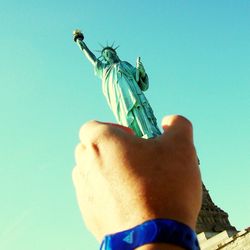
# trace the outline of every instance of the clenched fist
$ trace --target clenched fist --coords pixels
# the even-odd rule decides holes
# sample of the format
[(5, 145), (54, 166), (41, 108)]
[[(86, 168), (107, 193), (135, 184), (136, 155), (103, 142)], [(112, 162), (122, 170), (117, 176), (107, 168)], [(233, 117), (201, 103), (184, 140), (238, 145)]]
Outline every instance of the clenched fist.
[(86, 124), (80, 129), (80, 141), (75, 150), (76, 165), (73, 171), (73, 180), (81, 213), (87, 227), (100, 242), (106, 234), (114, 233), (128, 229), (148, 220), (156, 218), (165, 218), (177, 220), (195, 229), (196, 221), (201, 205), (202, 184), (193, 139), (192, 125), (186, 118), (179, 116), (168, 116), (163, 119), (162, 125), (164, 133), (160, 136), (148, 140), (136, 137), (129, 128), (113, 124), (109, 124), (93, 121)]

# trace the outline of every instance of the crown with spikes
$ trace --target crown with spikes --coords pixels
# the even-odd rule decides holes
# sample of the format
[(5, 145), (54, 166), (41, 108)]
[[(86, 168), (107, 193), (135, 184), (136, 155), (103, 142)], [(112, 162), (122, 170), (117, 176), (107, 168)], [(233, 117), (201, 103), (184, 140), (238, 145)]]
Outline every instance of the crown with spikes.
[(103, 44), (98, 44), (103, 48), (100, 50), (95, 50), (100, 53), (101, 53), (101, 56), (97, 59), (105, 60), (103, 57), (103, 52), (107, 49), (111, 50), (116, 53), (116, 51), (119, 47), (119, 45), (115, 47), (114, 46), (114, 42), (113, 41), (112, 45), (109, 45), (107, 42), (106, 46), (101, 45)]

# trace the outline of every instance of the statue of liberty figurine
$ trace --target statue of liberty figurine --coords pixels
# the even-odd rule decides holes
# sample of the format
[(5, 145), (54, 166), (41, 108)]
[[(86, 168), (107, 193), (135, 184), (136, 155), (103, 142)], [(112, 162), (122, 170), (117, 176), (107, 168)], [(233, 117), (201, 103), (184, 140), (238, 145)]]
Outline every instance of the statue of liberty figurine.
[(74, 40), (83, 52), (87, 59), (91, 62), (94, 67), (95, 74), (102, 79), (102, 90), (110, 108), (114, 114), (117, 121), (121, 125), (126, 126), (132, 129), (138, 137), (147, 138), (145, 139), (152, 138), (161, 134), (161, 133), (157, 125), (157, 122), (152, 109), (143, 92), (147, 90), (149, 85), (149, 81), (143, 65), (140, 60), (140, 58), (137, 58), (137, 65), (134, 67), (126, 61), (122, 61), (118, 56), (116, 50), (118, 47), (114, 48), (113, 45), (109, 46), (103, 47), (101, 51), (101, 56), (98, 58), (92, 53), (83, 40), (84, 40), (84, 36), (80, 30), (76, 30), (73, 32)]

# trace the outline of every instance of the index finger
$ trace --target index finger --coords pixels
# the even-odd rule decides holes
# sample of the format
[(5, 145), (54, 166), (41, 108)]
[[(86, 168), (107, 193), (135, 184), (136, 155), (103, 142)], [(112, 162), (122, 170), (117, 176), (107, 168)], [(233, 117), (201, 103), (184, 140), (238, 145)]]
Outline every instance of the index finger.
[(106, 123), (95, 121), (89, 121), (82, 126), (79, 133), (80, 141), (85, 145), (96, 143), (97, 143), (101, 140), (105, 140), (105, 139), (109, 140), (115, 136), (119, 135), (119, 136), (123, 135), (124, 136), (131, 135), (135, 135), (134, 134), (133, 130), (127, 127), (122, 126), (122, 125), (111, 123)]

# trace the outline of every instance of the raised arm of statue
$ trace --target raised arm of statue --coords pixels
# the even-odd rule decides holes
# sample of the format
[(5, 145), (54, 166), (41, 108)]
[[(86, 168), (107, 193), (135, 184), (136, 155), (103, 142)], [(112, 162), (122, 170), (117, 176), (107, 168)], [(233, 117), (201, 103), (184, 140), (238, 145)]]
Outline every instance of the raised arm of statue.
[(75, 42), (77, 43), (79, 47), (82, 51), (86, 57), (92, 64), (93, 65), (95, 65), (97, 60), (96, 56), (92, 53), (85, 43), (86, 42), (83, 42), (84, 37), (81, 31), (79, 30), (75, 30), (73, 33), (73, 37)]

